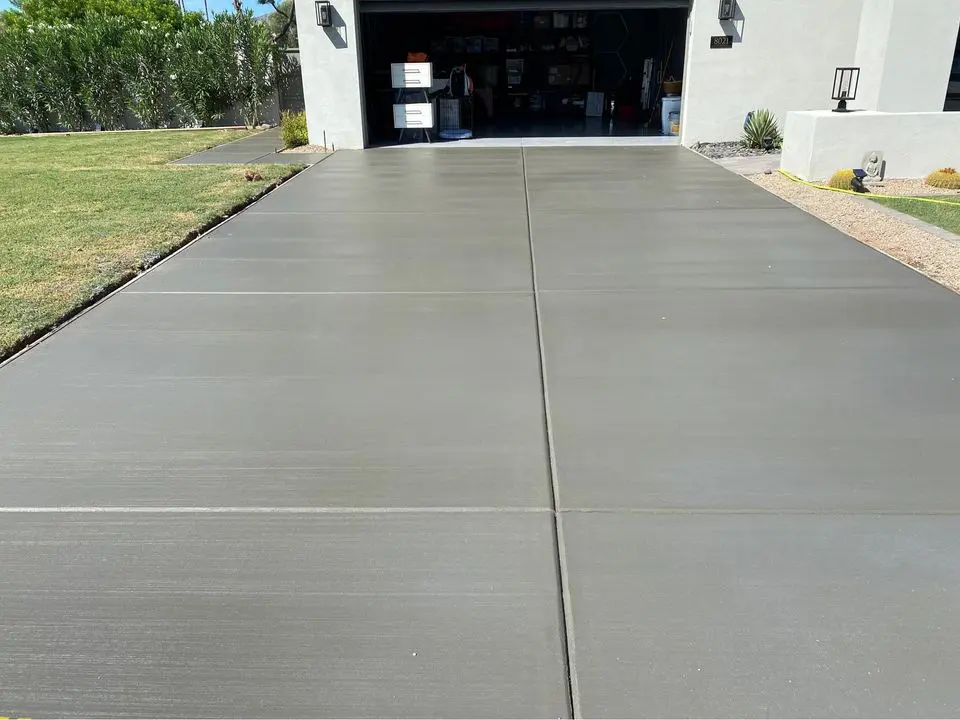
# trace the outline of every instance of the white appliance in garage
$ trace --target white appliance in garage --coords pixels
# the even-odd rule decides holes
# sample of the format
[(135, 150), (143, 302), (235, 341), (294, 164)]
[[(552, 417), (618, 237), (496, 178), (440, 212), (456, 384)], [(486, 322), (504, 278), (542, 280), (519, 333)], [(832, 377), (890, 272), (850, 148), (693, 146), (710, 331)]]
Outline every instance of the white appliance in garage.
[(431, 141), (429, 131), (435, 126), (434, 107), (429, 98), (429, 93), (432, 83), (432, 63), (391, 63), (391, 83), (395, 93), (395, 102), (393, 106), (394, 128), (400, 130), (398, 142), (402, 142), (407, 131), (418, 131), (427, 142)]

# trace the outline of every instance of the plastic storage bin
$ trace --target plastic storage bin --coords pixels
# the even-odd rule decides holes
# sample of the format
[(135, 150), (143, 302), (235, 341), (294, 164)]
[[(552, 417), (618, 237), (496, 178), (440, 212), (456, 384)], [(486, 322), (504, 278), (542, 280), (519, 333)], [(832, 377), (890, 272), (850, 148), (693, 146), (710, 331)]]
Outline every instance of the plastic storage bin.
[[(662, 98), (662, 109), (661, 113), (662, 131), (663, 135), (679, 135), (679, 123), (676, 119), (680, 117), (682, 96), (669, 96)], [(671, 114), (675, 114), (674, 122), (671, 122)]]

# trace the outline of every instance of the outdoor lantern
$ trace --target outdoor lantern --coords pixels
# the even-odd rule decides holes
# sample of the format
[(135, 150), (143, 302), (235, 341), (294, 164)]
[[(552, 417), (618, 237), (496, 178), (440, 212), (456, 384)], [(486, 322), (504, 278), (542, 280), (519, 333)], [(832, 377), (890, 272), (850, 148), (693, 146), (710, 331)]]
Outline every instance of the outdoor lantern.
[(724, 21), (736, 20), (736, 8), (737, 10), (736, 0), (720, 0), (719, 11), (719, 20)]
[(837, 68), (835, 74), (832, 99), (838, 101), (838, 105), (833, 112), (849, 112), (847, 105), (847, 100), (855, 100), (859, 81), (860, 68), (850, 67), (846, 68)]
[(332, 10), (330, 2), (323, 0), (316, 0), (315, 4), (317, 25), (321, 27), (332, 27)]

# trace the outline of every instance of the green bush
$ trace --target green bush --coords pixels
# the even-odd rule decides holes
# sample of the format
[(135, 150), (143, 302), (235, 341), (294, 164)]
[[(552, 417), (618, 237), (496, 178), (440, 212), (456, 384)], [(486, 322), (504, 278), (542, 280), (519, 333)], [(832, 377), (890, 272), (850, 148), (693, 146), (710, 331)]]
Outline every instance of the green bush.
[(22, 59), (18, 54), (18, 49), (12, 37), (15, 30), (11, 29), (0, 32), (0, 133), (10, 133), (15, 131), (15, 123), (19, 118), (21, 105), (17, 84), (17, 69), (22, 66)]
[[(105, 129), (122, 129), (131, 113), (146, 127), (163, 127), (181, 123), (209, 125), (237, 105), (247, 126), (261, 123), (263, 109), (290, 64), (285, 53), (278, 48), (266, 26), (254, 21), (251, 12), (218, 14), (209, 24), (195, 13), (187, 13), (175, 23), (140, 20), (128, 14), (82, 11), (81, 4), (98, 7), (109, 0), (85, 0), (75, 8), (67, 2), (58, 12), (76, 11), (70, 20), (57, 19), (53, 24), (33, 19), (21, 11), (6, 11), (0, 24), (0, 132), (43, 131), (99, 126)], [(171, 7), (179, 14), (179, 8), (167, 0), (147, 0), (146, 5), (131, 4), (128, 11), (167, 13)], [(37, 9), (50, 10), (46, 5), (38, 4)]]
[(44, 26), (13, 26), (4, 29), (0, 36), (0, 73), (4, 76), (4, 91), (0, 100), (5, 106), (3, 113), (5, 123), (12, 124), (17, 121), (29, 130), (43, 132), (55, 129), (55, 120), (51, 112), (55, 101), (50, 84), (49, 72), (45, 64), (49, 51), (49, 35)]
[(750, 112), (745, 123), (742, 141), (744, 145), (750, 148), (771, 150), (780, 148), (782, 144), (782, 137), (778, 123), (773, 113), (765, 109), (760, 109)]
[(838, 170), (829, 180), (828, 183), (828, 187), (845, 190), (853, 190), (852, 183), (855, 177), (854, 171), (851, 169)]
[(231, 74), (232, 96), (235, 102), (240, 105), (244, 122), (249, 128), (261, 123), (263, 107), (276, 86), (278, 76), (281, 71), (281, 56), (286, 56), (277, 47), (266, 26), (255, 21), (251, 10), (233, 14), (223, 13), (215, 19), (225, 25), (233, 49), (234, 67)]
[(282, 139), (286, 148), (298, 147), (309, 143), (306, 118), (306, 114), (302, 112), (297, 113), (287, 112), (282, 112), (280, 126)]
[(41, 51), (40, 66), (42, 70), (43, 79), (50, 96), (49, 112), (51, 118), (59, 125), (75, 131), (82, 130), (85, 125), (85, 110), (83, 100), (83, 74), (81, 69), (82, 61), (73, 24), (56, 26), (48, 26), (39, 31), (36, 36), (40, 41), (38, 46)]
[(141, 21), (140, 27), (126, 32), (123, 39), (124, 63), (126, 71), (126, 85), (131, 101), (131, 109), (143, 125), (149, 128), (165, 127), (170, 124), (174, 117), (173, 74), (169, 62), (173, 43), (171, 34), (159, 25)]
[(107, 130), (124, 129), (126, 113), (131, 104), (127, 81), (129, 62), (125, 54), (124, 37), (133, 27), (133, 22), (123, 17), (94, 16), (76, 27), (74, 32), (82, 82), (82, 100), (91, 123)]
[(233, 50), (223, 22), (217, 20), (213, 23), (205, 23), (185, 28), (177, 35), (171, 63), (174, 92), (186, 115), (201, 126), (208, 126), (221, 117), (230, 109), (232, 100), (229, 79), (233, 72)]

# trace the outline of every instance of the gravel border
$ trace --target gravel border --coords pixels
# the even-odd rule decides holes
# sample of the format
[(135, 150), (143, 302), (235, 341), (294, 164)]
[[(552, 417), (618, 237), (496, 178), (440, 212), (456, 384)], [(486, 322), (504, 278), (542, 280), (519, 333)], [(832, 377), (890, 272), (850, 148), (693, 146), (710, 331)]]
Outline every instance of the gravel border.
[(725, 141), (727, 142), (704, 143), (697, 143), (691, 147), (694, 151), (711, 159), (716, 159), (761, 156), (774, 154), (778, 154), (781, 152), (779, 148), (769, 150), (750, 148), (746, 147), (741, 141)]
[[(944, 230), (935, 233), (913, 222), (908, 222), (887, 211), (888, 209), (861, 197), (812, 188), (790, 180), (779, 173), (745, 176), (752, 182), (831, 225), (840, 231), (906, 265), (960, 294), (960, 237)], [(882, 193), (890, 192), (891, 188), (888, 184)], [(935, 189), (923, 187), (923, 192)]]
[(328, 152), (327, 148), (320, 145), (313, 144), (309, 144), (286, 149), (280, 151), (284, 153), (296, 154), (300, 153), (324, 153)]

